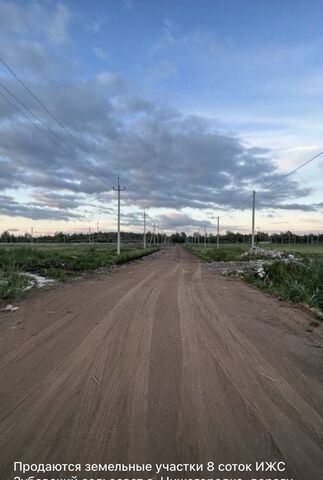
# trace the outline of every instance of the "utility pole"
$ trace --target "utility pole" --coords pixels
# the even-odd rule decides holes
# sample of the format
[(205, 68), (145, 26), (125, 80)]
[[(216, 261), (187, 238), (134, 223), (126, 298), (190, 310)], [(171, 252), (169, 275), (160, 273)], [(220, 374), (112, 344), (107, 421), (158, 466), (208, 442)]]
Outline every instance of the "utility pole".
[(251, 248), (252, 250), (255, 246), (255, 199), (256, 193), (257, 192), (253, 191), (253, 200), (252, 217), (252, 235), (251, 244)]
[(125, 190), (125, 187), (120, 187), (120, 179), (121, 178), (117, 177), (117, 187), (113, 187), (113, 191), (114, 190), (118, 192), (118, 222), (117, 229), (118, 227), (117, 236), (117, 254), (120, 255), (120, 192)]
[(152, 241), (153, 237), (152, 232), (150, 232), (150, 237), (149, 246), (153, 245), (152, 244)]
[(205, 224), (204, 231), (204, 248), (206, 245), (206, 226)]
[(217, 247), (219, 250), (220, 242), (219, 226), (219, 217), (220, 219), (219, 215), (217, 218)]
[(31, 227), (31, 244), (33, 244), (33, 227)]
[(144, 229), (143, 244), (144, 249), (146, 249), (146, 212), (144, 208)]

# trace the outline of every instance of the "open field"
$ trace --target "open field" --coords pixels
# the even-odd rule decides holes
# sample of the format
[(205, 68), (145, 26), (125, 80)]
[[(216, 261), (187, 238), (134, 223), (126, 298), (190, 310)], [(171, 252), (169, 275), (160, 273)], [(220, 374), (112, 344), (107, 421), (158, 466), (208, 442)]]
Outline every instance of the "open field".
[(314, 256), (323, 257), (323, 244), (272, 244), (270, 245), (266, 245), (262, 246), (260, 245), (261, 248), (268, 248), (280, 250), (293, 253), (297, 253), (306, 256)]
[[(320, 381), (321, 327), (308, 334), (304, 329), (312, 317), (236, 279), (217, 276), (206, 265), (180, 246), (165, 249), (143, 262), (134, 263), (107, 276), (103, 275), (63, 285), (23, 301), (18, 311), (0, 314), (0, 384), (0, 479), (11, 479), (13, 460), (31, 464), (66, 463), (205, 463), (209, 461), (228, 463), (253, 463), (257, 461), (284, 461), (287, 465), (283, 478), (320, 480), (322, 470), (322, 385)], [(239, 479), (250, 480), (250, 473), (239, 472)], [(149, 472), (149, 478), (159, 478), (154, 472)]]
[(206, 261), (229, 261), (240, 260), (241, 253), (245, 252), (248, 248), (248, 246), (241, 244), (220, 244), (220, 248), (217, 248), (216, 244), (202, 244), (198, 245), (194, 244), (185, 244), (186, 248), (193, 253), (197, 255), (201, 258)]
[(158, 249), (154, 247), (145, 249), (137, 245), (123, 245), (120, 256), (117, 256), (115, 245), (107, 244), (71, 244), (67, 245), (61, 244), (48, 244), (28, 246), (4, 246), (0, 245), (0, 300), (20, 299), (28, 287), (28, 278), (21, 273), (25, 272), (42, 275), (44, 277), (62, 281), (79, 274), (93, 271), (105, 268), (144, 256)]
[[(284, 244), (270, 244), (266, 245), (258, 244), (257, 247), (264, 249), (271, 249), (283, 251), (291, 253), (297, 253), (306, 256), (312, 256), (323, 257), (323, 244), (290, 244), (286, 243)], [(236, 254), (242, 253), (250, 248), (250, 244), (236, 243), (229, 244), (225, 243), (220, 243), (220, 247), (219, 250), (223, 250), (229, 253)], [(208, 243), (205, 247), (202, 243), (198, 245), (194, 244), (186, 244), (187, 246), (199, 249), (206, 249), (217, 250), (217, 246), (213, 242), (212, 244)]]

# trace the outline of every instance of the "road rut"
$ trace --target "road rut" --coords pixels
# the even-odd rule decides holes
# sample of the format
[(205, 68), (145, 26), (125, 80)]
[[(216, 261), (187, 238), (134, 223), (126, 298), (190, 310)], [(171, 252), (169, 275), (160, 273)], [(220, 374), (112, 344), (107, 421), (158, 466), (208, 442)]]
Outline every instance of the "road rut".
[(320, 382), (320, 349), (313, 346), (322, 340), (318, 330), (310, 335), (304, 332), (310, 316), (236, 280), (219, 277), (178, 245), (123, 268), (118, 272), (51, 290), (22, 302), (18, 311), (0, 315), (0, 479), (12, 478), (12, 462), (37, 463), (199, 463), (211, 461), (226, 463), (244, 463), (275, 460), (285, 461), (294, 480), (319, 480), (322, 469), (322, 386)]

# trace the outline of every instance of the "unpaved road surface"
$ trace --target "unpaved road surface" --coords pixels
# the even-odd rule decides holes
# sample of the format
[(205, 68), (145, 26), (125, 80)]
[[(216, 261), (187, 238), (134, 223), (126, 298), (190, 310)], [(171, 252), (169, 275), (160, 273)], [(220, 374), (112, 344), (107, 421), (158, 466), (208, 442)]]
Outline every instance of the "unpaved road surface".
[[(305, 332), (310, 316), (236, 280), (219, 277), (181, 247), (172, 247), (156, 255), (123, 268), (112, 274), (53, 289), (22, 302), (17, 312), (0, 314), (0, 479), (13, 479), (12, 464), (14, 460), (29, 463), (155, 463), (248, 462), (276, 460), (286, 461), (289, 467), (288, 473), (260, 475), (193, 473), (193, 477), (217, 478), (292, 478), (300, 480), (318, 480), (322, 478), (322, 387), (320, 383), (320, 359), (322, 350), (315, 345), (320, 341), (318, 328), (311, 335)], [(142, 478), (143, 474), (131, 475), (124, 473), (125, 478)], [(111, 473), (104, 477), (121, 477)], [(172, 476), (186, 477), (183, 472)]]

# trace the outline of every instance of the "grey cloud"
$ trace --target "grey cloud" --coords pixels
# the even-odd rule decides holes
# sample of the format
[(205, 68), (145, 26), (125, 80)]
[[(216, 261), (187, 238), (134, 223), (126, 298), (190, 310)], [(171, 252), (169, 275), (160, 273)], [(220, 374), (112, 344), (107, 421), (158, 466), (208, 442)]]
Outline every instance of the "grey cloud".
[[(138, 226), (143, 227), (143, 223), (144, 221), (143, 216), (143, 212), (132, 212), (130, 213), (126, 213), (122, 215), (122, 224), (125, 225)], [(151, 224), (151, 220), (147, 217), (147, 227), (149, 230), (149, 225)]]
[(17, 216), (39, 220), (69, 220), (79, 218), (81, 218), (81, 215), (76, 215), (75, 213), (65, 210), (61, 210), (49, 208), (43, 208), (33, 204), (23, 204), (16, 201), (11, 197), (7, 195), (0, 194), (0, 214), (5, 215), (16, 217)]
[(201, 228), (207, 227), (208, 228), (213, 228), (214, 226), (210, 221), (197, 220), (186, 214), (181, 212), (170, 212), (168, 213), (159, 215), (158, 218), (160, 222), (161, 229), (171, 230), (175, 229), (196, 227)]
[[(204, 208), (250, 208), (249, 196), (253, 188), (272, 182), (279, 177), (270, 150), (246, 147), (239, 138), (215, 131), (211, 122), (201, 117), (185, 116), (173, 109), (162, 109), (160, 105), (133, 97), (118, 90), (108, 98), (99, 89), (87, 104), (86, 99), (91, 93), (91, 84), (102, 80), (93, 80), (73, 86), (50, 86), (55, 103), (55, 115), (62, 119), (81, 143), (91, 150), (96, 159), (96, 168), (101, 172), (107, 168), (117, 172), (124, 172), (123, 181), (128, 188), (124, 198), (127, 204), (135, 203), (139, 206), (163, 207), (180, 209), (185, 207)], [(0, 152), (3, 159), (2, 167), (10, 178), (9, 161), (16, 166), (16, 171), (12, 172), (13, 179), (34, 187), (50, 188), (90, 194), (103, 192), (111, 188), (112, 180), (101, 175), (91, 176), (84, 164), (90, 160), (85, 152), (74, 152), (71, 158), (34, 129), (31, 125), (22, 122), (15, 115), (11, 120), (11, 128), (2, 127), (5, 133)], [(299, 186), (295, 180), (287, 179), (276, 187), (274, 193), (263, 192), (257, 199), (259, 207), (270, 206), (274, 198), (276, 206), (308, 194), (310, 190)], [(133, 108), (142, 111), (142, 115), (129, 124), (124, 113), (124, 101)], [(58, 132), (67, 143), (73, 143), (63, 132)], [(22, 179), (22, 169), (29, 173)]]
[[(7, 214), (50, 218), (54, 215), (72, 217), (68, 210), (92, 201), (90, 194), (110, 203), (113, 196), (107, 193), (115, 182), (103, 172), (108, 168), (114, 172), (121, 172), (122, 182), (128, 189), (122, 196), (124, 204), (142, 207), (162, 207), (178, 210), (187, 207), (202, 209), (210, 208), (218, 210), (251, 208), (251, 191), (275, 180), (280, 176), (270, 150), (246, 146), (240, 138), (215, 129), (216, 124), (203, 116), (187, 115), (148, 96), (139, 95), (124, 77), (106, 70), (91, 78), (83, 79), (71, 73), (67, 82), (61, 73), (67, 58), (61, 48), (57, 56), (47, 54), (56, 32), (64, 40), (68, 40), (68, 25), (71, 13), (63, 6), (51, 9), (50, 19), (40, 3), (33, 2), (34, 6), (18, 7), (11, 2), (0, 4), (0, 22), (10, 25), (3, 39), (9, 50), (3, 49), (8, 61), (28, 72), (27, 82), (53, 113), (95, 158), (95, 169), (91, 157), (72, 140), (7, 73), (0, 78), (29, 108), (43, 119), (66, 144), (55, 138), (62, 148), (51, 142), (1, 99), (0, 128), (1, 139), (0, 150), (0, 189), (29, 187), (35, 188), (34, 203), (21, 205), (7, 197)], [(302, 186), (295, 180), (289, 178), (278, 184), (273, 191), (257, 193), (257, 208), (278, 208), (310, 211), (318, 208), (297, 201), (310, 193), (310, 189)], [(180, 214), (160, 219), (169, 226), (174, 218), (178, 225), (194, 226), (195, 219)], [(30, 36), (34, 20), (38, 22), (43, 21), (34, 37)], [(51, 22), (47, 34), (41, 25)], [(40, 40), (45, 34), (47, 43), (43, 46)], [(125, 221), (136, 221), (136, 217), (126, 217)], [(12, 34), (17, 34), (12, 42)]]
[(298, 210), (306, 212), (313, 212), (317, 211), (322, 208), (323, 204), (321, 203), (317, 204), (315, 203), (311, 204), (297, 203), (286, 203), (282, 204), (272, 203), (267, 205), (271, 208), (286, 210)]
[(60, 3), (54, 4), (54, 8), (48, 8), (48, 5), (44, 5), (37, 1), (29, 2), (20, 5), (10, 2), (1, 2), (0, 7), (0, 30), (10, 36), (11, 34), (19, 35), (30, 35), (31, 32), (48, 41), (55, 44), (69, 41), (68, 26), (70, 18), (70, 13), (68, 8), (64, 5)]
[[(107, 169), (124, 172), (123, 179), (129, 192), (124, 197), (127, 203), (142, 206), (178, 208), (188, 207), (203, 208), (249, 208), (247, 199), (254, 187), (274, 181), (279, 176), (270, 152), (264, 149), (248, 148), (237, 138), (214, 131), (210, 122), (200, 117), (184, 116), (172, 109), (163, 111), (159, 104), (141, 102), (135, 97), (132, 107), (144, 110), (143, 115), (129, 124), (124, 113), (124, 104), (118, 109), (118, 102), (112, 102), (112, 98), (127, 100), (129, 95), (118, 92), (108, 98), (100, 90), (86, 102), (91, 90), (90, 83), (83, 83), (72, 86), (50, 86), (52, 90), (51, 98), (55, 99), (55, 115), (63, 120), (82, 144), (92, 151), (96, 159), (96, 167), (100, 172)], [(60, 189), (83, 193), (100, 193), (110, 189), (113, 181), (101, 175), (91, 176), (84, 164), (89, 165), (87, 153), (80, 153), (79, 148), (69, 157), (34, 128), (14, 116), (11, 120), (11, 128), (2, 127), (5, 133), (0, 152), (3, 159), (2, 168), (10, 178), (10, 163), (15, 164), (16, 170), (11, 172), (14, 180), (35, 187)], [(277, 205), (309, 193), (309, 189), (299, 187), (297, 182), (287, 179), (275, 190), (275, 194), (263, 192), (257, 204), (261, 207), (270, 205), (274, 198)], [(73, 143), (63, 132), (58, 132), (67, 143)], [(22, 178), (22, 170), (28, 173)]]
[(33, 201), (33, 205), (37, 205), (44, 206), (54, 209), (75, 209), (79, 207), (84, 204), (84, 198), (80, 198), (79, 196), (72, 194), (61, 194), (49, 191), (37, 190), (32, 194)]
[(34, 78), (37, 80), (38, 75), (41, 75), (47, 78), (55, 78), (65, 74), (67, 68), (73, 72), (76, 66), (75, 61), (64, 54), (59, 55), (54, 51), (41, 42), (37, 41), (27, 41), (23, 39), (14, 40), (14, 41), (4, 39), (0, 45), (0, 54), (2, 58), (6, 59), (7, 63), (28, 78)]

